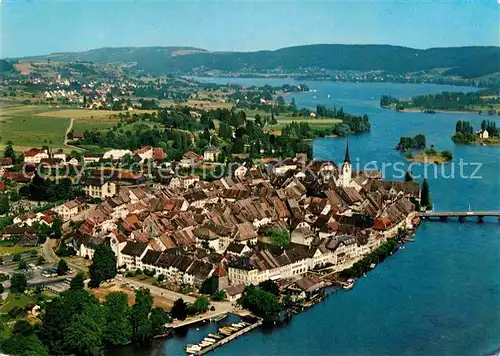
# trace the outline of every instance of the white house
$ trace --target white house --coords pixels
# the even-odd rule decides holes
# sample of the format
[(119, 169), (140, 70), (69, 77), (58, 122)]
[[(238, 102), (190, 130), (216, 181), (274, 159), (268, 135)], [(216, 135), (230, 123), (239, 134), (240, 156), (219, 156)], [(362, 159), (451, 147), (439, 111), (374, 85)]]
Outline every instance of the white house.
[(39, 163), (43, 159), (49, 158), (49, 156), (46, 150), (39, 149), (35, 148), (33, 148), (28, 151), (23, 152), (24, 156), (24, 162), (27, 163)]
[(116, 193), (116, 184), (113, 182), (103, 182), (98, 179), (90, 179), (85, 181), (82, 185), (83, 185), (83, 189), (86, 195), (96, 198), (104, 198), (114, 196)]
[(77, 215), (80, 211), (81, 204), (76, 201), (71, 201), (65, 202), (65, 203), (54, 208), (54, 210), (62, 219), (64, 221), (70, 220), (72, 218)]
[(93, 163), (98, 162), (103, 158), (103, 154), (85, 154), (83, 157), (84, 164), (85, 163)]
[(489, 138), (489, 132), (486, 130), (480, 129), (482, 130), (477, 131), (478, 136), (481, 138), (485, 139)]
[(195, 175), (189, 175), (187, 176), (181, 176), (173, 177), (170, 182), (169, 187), (172, 188), (176, 188), (187, 189), (192, 186), (197, 182), (199, 181), (199, 176)]
[(123, 159), (124, 156), (128, 154), (132, 156), (133, 155), (132, 151), (124, 149), (113, 149), (104, 153), (103, 158), (104, 159), (116, 160), (120, 160)]
[(220, 154), (220, 150), (215, 146), (209, 146), (205, 149), (204, 154), (204, 160), (209, 161), (216, 161), (218, 157)]

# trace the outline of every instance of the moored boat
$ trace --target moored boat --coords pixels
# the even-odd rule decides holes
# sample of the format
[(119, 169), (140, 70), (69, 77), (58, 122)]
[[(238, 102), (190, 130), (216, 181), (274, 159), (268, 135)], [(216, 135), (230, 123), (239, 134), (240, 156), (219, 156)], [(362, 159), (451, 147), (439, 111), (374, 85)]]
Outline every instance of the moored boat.
[(193, 344), (188, 344), (187, 346), (186, 344), (185, 350), (187, 353), (194, 354), (200, 351), (201, 351), (201, 347), (199, 345)]
[(354, 279), (351, 279), (351, 278), (342, 286), (344, 290), (349, 290), (353, 288), (354, 286)]
[(227, 314), (221, 314), (221, 315), (211, 318), (211, 321), (216, 322), (218, 322), (224, 319), (229, 315)]

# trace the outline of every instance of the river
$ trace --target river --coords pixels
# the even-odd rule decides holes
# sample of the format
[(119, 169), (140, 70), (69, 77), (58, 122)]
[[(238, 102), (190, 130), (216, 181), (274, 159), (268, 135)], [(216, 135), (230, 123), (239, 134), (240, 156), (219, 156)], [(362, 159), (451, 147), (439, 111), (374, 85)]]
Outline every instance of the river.
[[(324, 302), (295, 317), (289, 324), (270, 332), (255, 330), (216, 350), (216, 355), (442, 355), (487, 355), (500, 348), (500, 224), (494, 219), (488, 219), (482, 225), (470, 220), (462, 224), (452, 220), (448, 222), (423, 222), (417, 230), (414, 242), (408, 244), (357, 282), (353, 290), (333, 295)], [(500, 147), (491, 147), (456, 145), (450, 139), (458, 119), (469, 120), (477, 129), (481, 120), (493, 118), (472, 114), (438, 114), (399, 113), (379, 108), (380, 95), (387, 94), (402, 98), (415, 95), (445, 91), (470, 91), (474, 88), (415, 84), (306, 82), (313, 91), (305, 93), (293, 93), (297, 106), (313, 108), (319, 103), (332, 107), (342, 105), (347, 113), (366, 114), (370, 117), (372, 128), (369, 134), (349, 137), (351, 160), (354, 165), (376, 161), (377, 167), (381, 168), (382, 163), (406, 165), (405, 159), (393, 149), (400, 137), (424, 133), (428, 143), (434, 143), (438, 150), (450, 150), (453, 154), (453, 163), (442, 166), (445, 171), (434, 176), (428, 166), (430, 190), (435, 210), (467, 210), (470, 203), (472, 210), (500, 210)], [(181, 355), (185, 344), (199, 341), (208, 331), (191, 329), (186, 335), (154, 344), (150, 350), (135, 351), (129, 355)], [(344, 157), (345, 139), (321, 138), (312, 141), (315, 158), (332, 159), (339, 163)], [(211, 78), (206, 80), (221, 83), (231, 82), (247, 85), (279, 85), (295, 81), (230, 78)], [(472, 176), (475, 166), (465, 166), (461, 177), (459, 163), (461, 159), (467, 163), (480, 164), (476, 179)], [(390, 179), (397, 172), (389, 167), (384, 174)], [(414, 174), (423, 174), (424, 168), (417, 167), (412, 170)], [(128, 355), (126, 350), (120, 355)]]

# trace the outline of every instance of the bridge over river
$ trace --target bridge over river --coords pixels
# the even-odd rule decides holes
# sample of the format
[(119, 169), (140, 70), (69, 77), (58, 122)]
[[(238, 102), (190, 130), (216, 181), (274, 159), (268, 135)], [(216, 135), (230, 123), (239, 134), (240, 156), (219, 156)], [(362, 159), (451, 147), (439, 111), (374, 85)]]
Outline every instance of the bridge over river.
[(500, 220), (500, 211), (468, 211), (464, 212), (456, 211), (444, 211), (440, 212), (436, 211), (427, 211), (419, 213), (420, 217), (425, 220), (436, 220), (445, 221), (449, 218), (456, 217), (460, 221), (464, 221), (468, 217), (477, 217), (478, 221), (481, 222), (483, 221), (485, 217), (498, 217)]

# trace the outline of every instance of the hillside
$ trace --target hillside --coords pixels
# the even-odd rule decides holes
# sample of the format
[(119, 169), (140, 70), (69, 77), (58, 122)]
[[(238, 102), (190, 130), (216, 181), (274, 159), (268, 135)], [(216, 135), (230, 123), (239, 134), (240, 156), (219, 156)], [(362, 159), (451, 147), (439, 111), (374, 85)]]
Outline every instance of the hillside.
[(190, 47), (169, 47), (105, 48), (73, 53), (60, 53), (20, 59), (20, 60), (85, 61), (126, 64), (135, 68), (153, 74), (182, 73), (191, 73), (195, 71), (219, 70), (225, 72), (236, 72), (241, 71), (264, 72), (273, 70), (298, 71), (307, 68), (313, 69), (365, 71), (380, 70), (389, 73), (404, 73), (441, 68), (446, 69), (445, 75), (454, 75), (466, 78), (475, 78), (500, 72), (500, 47), (463, 47), (435, 48), (423, 50), (397, 46), (381, 45), (347, 45), (319, 44), (284, 48), (273, 51), (239, 52), (212, 52)]

